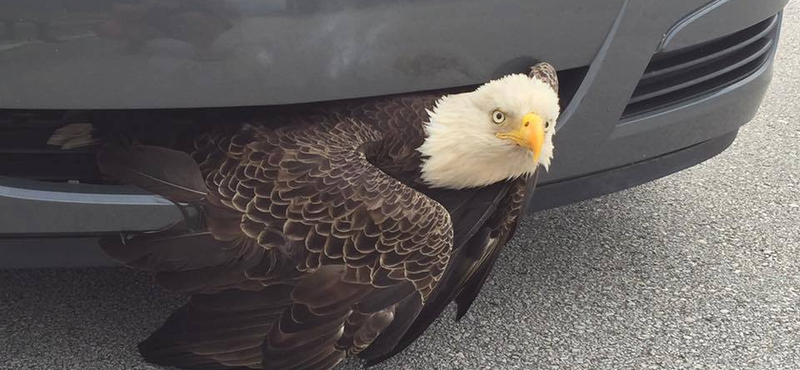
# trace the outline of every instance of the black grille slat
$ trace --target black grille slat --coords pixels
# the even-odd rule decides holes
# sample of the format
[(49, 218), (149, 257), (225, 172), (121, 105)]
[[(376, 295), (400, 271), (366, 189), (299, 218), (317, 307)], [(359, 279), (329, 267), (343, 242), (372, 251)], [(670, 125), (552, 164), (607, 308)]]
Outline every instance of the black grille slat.
[(90, 179), (97, 179), (99, 175), (94, 166), (95, 155), (91, 153), (62, 153), (56, 156), (50, 153), (40, 154), (21, 154), (17, 153), (13, 155), (0, 154), (0, 166), (3, 170), (2, 176), (41, 180), (58, 181), (78, 180), (85, 182)]
[(642, 84), (637, 88), (637, 92), (630, 101), (631, 104), (650, 99), (686, 88), (718, 77), (732, 71), (764, 56), (772, 49), (772, 40), (761, 40), (765, 42), (753, 45), (755, 50), (744, 49), (737, 55), (709, 64), (707, 64), (688, 73), (684, 73), (677, 75), (674, 79), (667, 77), (655, 81)]
[(116, 132), (143, 140), (154, 145), (170, 145), (174, 143), (178, 134), (187, 131), (189, 127), (198, 123), (201, 118), (210, 117), (218, 119), (219, 113), (205, 109), (187, 110), (95, 110), (74, 111), (54, 110), (0, 110), (0, 176), (61, 182), (66, 181), (77, 181), (83, 183), (100, 183), (104, 181), (95, 163), (96, 153), (100, 146), (92, 146), (65, 150), (47, 144), (49, 137), (59, 128), (71, 123), (91, 123), (98, 131), (98, 135), (102, 137), (110, 127)]
[(47, 145), (47, 140), (54, 131), (68, 122), (64, 111), (6, 111), (0, 110), (0, 176), (52, 181), (62, 181), (77, 180), (83, 182), (99, 182), (99, 174), (94, 163), (95, 155), (92, 148), (85, 148), (66, 150)]
[(775, 16), (751, 27), (728, 36), (676, 51), (654, 55), (630, 99), (622, 117), (623, 119), (670, 106), (695, 97), (713, 92), (739, 81), (755, 72), (767, 61), (776, 44), (776, 37), (780, 16)]
[(773, 17), (741, 32), (705, 46), (691, 48), (687, 51), (678, 51), (676, 55), (670, 53), (654, 57), (643, 76), (641, 80), (646, 80), (673, 72), (685, 70), (700, 64), (708, 63), (731, 54), (756, 42), (765, 38), (773, 31), (777, 24), (777, 17)]

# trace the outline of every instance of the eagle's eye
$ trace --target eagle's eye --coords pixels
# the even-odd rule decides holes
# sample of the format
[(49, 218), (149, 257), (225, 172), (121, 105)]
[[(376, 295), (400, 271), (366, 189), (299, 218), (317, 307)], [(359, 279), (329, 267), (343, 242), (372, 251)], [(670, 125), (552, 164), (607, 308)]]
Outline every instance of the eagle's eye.
[(495, 124), (502, 124), (506, 119), (506, 114), (499, 110), (495, 110), (492, 114), (492, 119)]
[(550, 121), (546, 121), (544, 124), (544, 128), (547, 129), (549, 129), (550, 125), (551, 127), (551, 123)]

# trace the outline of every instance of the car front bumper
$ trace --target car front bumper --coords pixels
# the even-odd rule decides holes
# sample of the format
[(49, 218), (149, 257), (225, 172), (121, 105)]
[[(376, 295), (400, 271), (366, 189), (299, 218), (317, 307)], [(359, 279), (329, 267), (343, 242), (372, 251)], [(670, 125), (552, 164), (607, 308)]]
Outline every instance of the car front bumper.
[[(390, 54), (341, 65), (335, 74), (322, 61), (343, 60), (346, 48), (313, 51), (304, 44), (283, 51), (283, 57), (314, 59), (303, 67), (314, 77), (313, 84), (291, 79), (292, 73), (265, 73), (269, 54), (259, 54), (265, 64), (241, 66), (237, 58), (250, 53), (265, 41), (244, 31), (263, 26), (263, 15), (242, 23), (240, 31), (220, 37), (245, 37), (232, 44), (244, 45), (233, 60), (200, 60), (192, 56), (163, 55), (164, 50), (149, 44), (149, 54), (108, 55), (102, 41), (81, 37), (52, 45), (43, 43), (5, 49), (0, 45), (0, 130), (4, 128), (3, 112), (16, 117), (32, 112), (110, 109), (128, 111), (166, 112), (157, 108), (204, 108), (218, 106), (269, 105), (363, 97), (435, 89), (450, 89), (473, 85), (505, 73), (522, 71), (536, 59), (552, 61), (558, 67), (563, 86), (562, 113), (556, 137), (556, 155), (550, 171), (542, 176), (530, 208), (535, 211), (550, 208), (628, 188), (695, 165), (723, 151), (735, 138), (738, 128), (753, 118), (770, 83), (784, 0), (700, 1), (610, 1), (589, 10), (583, 1), (552, 1), (539, 4), (554, 11), (550, 17), (534, 16), (544, 24), (545, 42), (536, 37), (509, 40), (513, 47), (502, 53), (492, 50), (493, 42), (479, 37), (473, 28), (459, 28), (465, 19), (449, 18), (446, 33), (460, 30), (477, 38), (472, 46), (452, 46), (468, 53), (430, 60), (429, 40), (403, 44), (404, 56)], [(0, 173), (0, 193), (0, 238), (87, 237), (118, 231), (139, 232), (167, 227), (187, 216), (163, 198), (126, 187), (19, 180), (14, 174)], [(354, 32), (337, 23), (355, 17), (389, 15), (395, 5), (379, 5), (349, 14), (346, 4), (344, 9), (313, 10), (310, 20), (329, 22), (332, 32)], [(6, 259), (0, 266), (38, 266), (40, 252), (25, 258), (25, 251), (16, 247), (14, 259)], [(474, 15), (472, 9), (457, 13), (478, 25), (488, 20)], [(514, 0), (495, 3), (501, 13), (521, 4)], [(50, 76), (50, 87), (31, 90), (42, 76)], [(139, 75), (156, 75), (160, 82), (139, 84)], [(456, 8), (461, 0), (442, 1), (440, 11)], [(448, 66), (462, 66), (473, 58), (478, 64), (448, 72)], [(386, 33), (403, 32), (408, 26), (392, 24)], [(370, 54), (383, 49), (373, 45), (374, 49), (358, 49)], [(131, 67), (114, 74), (108, 70), (122, 66)], [(381, 58), (395, 58), (388, 65), (377, 62)], [(412, 67), (416, 65), (431, 67), (422, 72)], [(516, 56), (507, 60), (497, 59), (498, 55)], [(416, 1), (411, 9), (426, 6)], [(8, 149), (9, 158), (20, 155)], [(57, 259), (42, 264), (59, 265)], [(306, 12), (302, 6), (292, 11)]]

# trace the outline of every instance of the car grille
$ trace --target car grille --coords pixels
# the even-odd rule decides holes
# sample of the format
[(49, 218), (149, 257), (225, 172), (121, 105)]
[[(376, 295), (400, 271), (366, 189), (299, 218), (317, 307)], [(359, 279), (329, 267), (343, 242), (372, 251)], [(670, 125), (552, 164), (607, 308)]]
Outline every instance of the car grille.
[(51, 111), (24, 112), (0, 111), (0, 175), (4, 176), (55, 181), (64, 181), (75, 180), (91, 182), (100, 178), (94, 165), (94, 154), (90, 150), (80, 149), (65, 151), (46, 145), (48, 138), (55, 130), (64, 124), (63, 112)]
[(143, 131), (159, 133), (164, 131), (167, 138), (173, 132), (196, 122), (185, 117), (180, 117), (172, 111), (76, 111), (50, 110), (0, 110), (0, 176), (37, 180), (62, 182), (67, 181), (75, 181), (83, 183), (102, 183), (103, 180), (95, 164), (97, 146), (64, 150), (58, 147), (47, 145), (48, 140), (55, 130), (67, 124), (76, 122), (91, 123), (97, 127), (113, 122), (131, 121), (139, 123)]
[(627, 118), (673, 105), (685, 100), (713, 92), (740, 81), (758, 70), (769, 58), (777, 43), (777, 35), (779, 16), (775, 16), (742, 31), (698, 45), (666, 53), (660, 53), (653, 56), (631, 98), (623, 114), (623, 118)]
[[(83, 111), (48, 110), (22, 110), (0, 109), (0, 176), (59, 182), (70, 181), (84, 183), (104, 183), (95, 163), (97, 147), (81, 148), (66, 150), (47, 145), (48, 139), (56, 129), (70, 123), (90, 123), (97, 127), (112, 125), (136, 137), (163, 138), (166, 142), (197, 125), (244, 122), (250, 119), (260, 121), (265, 117), (278, 112), (290, 112), (308, 110), (307, 105), (300, 104), (292, 106), (212, 108), (196, 109), (89, 110)], [(586, 74), (588, 67), (580, 67), (558, 72), (561, 88), (561, 100), (562, 108), (568, 105)], [(437, 91), (442, 94), (460, 92), (473, 89), (474, 85)]]

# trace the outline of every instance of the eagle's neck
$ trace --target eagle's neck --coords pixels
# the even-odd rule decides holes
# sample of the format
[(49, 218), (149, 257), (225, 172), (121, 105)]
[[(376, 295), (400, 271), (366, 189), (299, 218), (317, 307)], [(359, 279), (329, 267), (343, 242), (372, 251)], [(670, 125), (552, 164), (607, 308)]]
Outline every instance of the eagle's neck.
[(424, 141), (424, 130), (411, 128), (400, 130), (392, 130), (384, 134), (383, 140), (368, 144), (364, 151), (368, 160), (374, 165), (392, 177), (413, 188), (419, 189), (425, 186), (421, 178), (422, 157), (418, 149)]
[(425, 124), (430, 119), (429, 114), (430, 110), (434, 108), (441, 95), (435, 94), (420, 94), (412, 96), (395, 97), (377, 101), (365, 108), (351, 110), (358, 118), (370, 123), (381, 132), (382, 140), (368, 144), (364, 149), (369, 161), (389, 175), (418, 190), (426, 187), (421, 178), (422, 156), (418, 149), (426, 140)]

